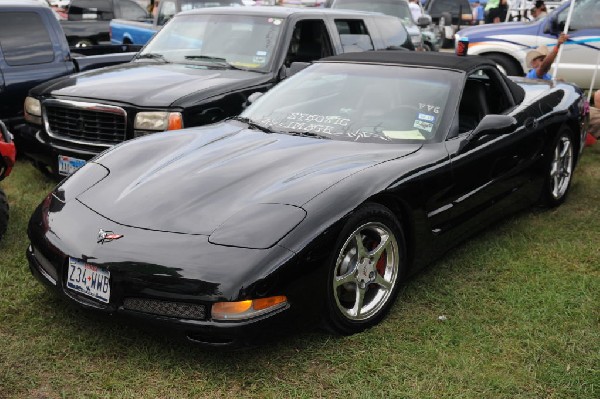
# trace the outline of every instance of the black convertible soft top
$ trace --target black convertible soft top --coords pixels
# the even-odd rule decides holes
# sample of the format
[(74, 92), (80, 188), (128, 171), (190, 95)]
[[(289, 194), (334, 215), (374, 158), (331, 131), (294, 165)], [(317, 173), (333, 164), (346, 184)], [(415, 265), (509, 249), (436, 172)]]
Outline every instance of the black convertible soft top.
[(427, 66), (437, 68), (453, 69), (467, 72), (484, 65), (490, 65), (494, 66), (495, 64), (486, 58), (479, 56), (470, 56), (460, 57), (450, 53), (426, 52), (392, 51), (374, 51), (347, 53), (325, 58), (321, 61), (359, 62), (421, 66)]
[[(398, 51), (389, 50), (385, 51), (373, 51), (349, 53), (342, 54), (325, 58), (318, 62), (350, 62), (384, 64), (393, 64), (411, 66), (417, 66), (455, 70), (467, 73), (477, 68), (487, 66), (496, 67), (495, 63), (484, 57), (474, 55), (464, 56), (461, 57), (451, 53), (426, 52)], [(507, 77), (503, 76), (516, 104), (521, 103), (524, 98), (524, 89)]]

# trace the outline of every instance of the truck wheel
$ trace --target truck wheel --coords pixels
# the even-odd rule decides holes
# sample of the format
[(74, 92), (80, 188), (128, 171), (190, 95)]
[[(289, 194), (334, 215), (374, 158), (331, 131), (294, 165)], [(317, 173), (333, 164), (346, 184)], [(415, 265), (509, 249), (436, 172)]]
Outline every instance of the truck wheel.
[(443, 12), (440, 17), (439, 22), (440, 35), (442, 39), (441, 42), (441, 48), (449, 48), (453, 46), (452, 18), (451, 14), (448, 12)]
[(483, 56), (485, 56), (494, 62), (495, 62), (499, 69), (504, 73), (509, 76), (523, 76), (524, 74), (517, 62), (508, 56), (503, 54), (487, 54)]
[(6, 231), (9, 217), (9, 208), (7, 199), (5, 194), (0, 188), (0, 241)]

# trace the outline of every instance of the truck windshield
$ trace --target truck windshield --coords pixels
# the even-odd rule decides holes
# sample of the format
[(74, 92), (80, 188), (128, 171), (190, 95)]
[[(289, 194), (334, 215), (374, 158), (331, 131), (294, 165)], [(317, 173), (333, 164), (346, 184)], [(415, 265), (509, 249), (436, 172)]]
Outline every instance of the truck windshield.
[(228, 15), (196, 15), (179, 15), (164, 27), (148, 44), (140, 54), (140, 58), (150, 58), (152, 54), (160, 54), (165, 62), (201, 65), (212, 67), (232, 67), (266, 72), (274, 54), (283, 24), (283, 19), (264, 16)]

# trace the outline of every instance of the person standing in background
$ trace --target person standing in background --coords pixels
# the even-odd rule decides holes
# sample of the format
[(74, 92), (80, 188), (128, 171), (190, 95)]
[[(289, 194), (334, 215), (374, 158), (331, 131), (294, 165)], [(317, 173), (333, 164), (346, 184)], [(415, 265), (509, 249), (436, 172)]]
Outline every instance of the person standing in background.
[(476, 0), (472, 4), (473, 23), (474, 25), (478, 25), (484, 23), (485, 17), (485, 12), (484, 8), (480, 3), (480, 2)]
[(412, 16), (413, 20), (416, 22), (423, 15), (422, 12), (421, 7), (419, 4), (419, 0), (410, 0), (409, 2), (409, 6)]
[(485, 22), (486, 24), (491, 23), (493, 22), (493, 18), (496, 12), (496, 8), (498, 8), (500, 1), (501, 0), (488, 0), (488, 1), (485, 8)]
[(544, 1), (536, 1), (534, 6), (532, 10), (531, 11), (531, 15), (535, 21), (539, 20), (547, 16), (548, 15), (546, 7)]

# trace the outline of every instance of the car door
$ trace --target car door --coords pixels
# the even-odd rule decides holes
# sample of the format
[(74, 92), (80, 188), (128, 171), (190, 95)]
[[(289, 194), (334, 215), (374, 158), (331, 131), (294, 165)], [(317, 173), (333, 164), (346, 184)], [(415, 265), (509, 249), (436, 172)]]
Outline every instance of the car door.
[[(452, 231), (452, 238), (458, 240), (470, 234), (482, 224), (498, 218), (523, 206), (530, 197), (529, 193), (521, 190), (528, 190), (531, 166), (539, 156), (541, 135), (533, 120), (542, 116), (539, 112), (535, 115), (521, 111), (515, 112), (514, 102), (498, 72), (492, 69), (482, 69), (469, 75), (466, 80), (456, 121), (457, 135), (448, 139), (446, 145), (451, 158), (454, 184), (446, 195), (446, 202), (452, 209), (452, 217), (448, 225), (448, 231)], [(504, 134), (495, 134), (491, 131), (471, 139), (471, 135), (485, 115), (512, 115), (518, 122)]]
[[(557, 77), (570, 82), (575, 82), (584, 88), (589, 88), (592, 80), (593, 72), (597, 68), (598, 56), (600, 49), (600, 2), (596, 0), (578, 0), (575, 5), (569, 29), (569, 40), (563, 47)], [(554, 46), (558, 36), (564, 29), (567, 20), (570, 7), (568, 5), (547, 19), (543, 34), (538, 40), (538, 45), (544, 44)], [(552, 65), (554, 70), (557, 65)]]

